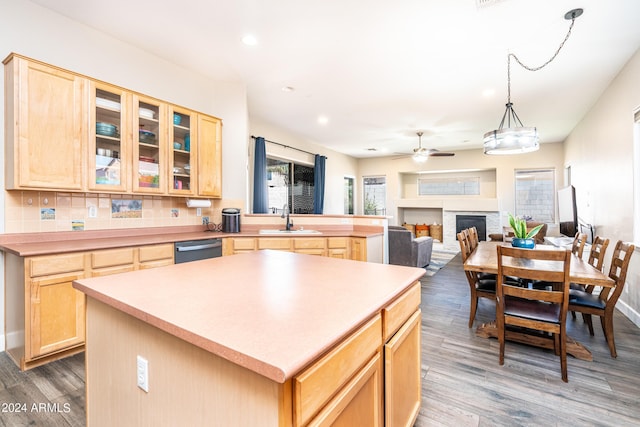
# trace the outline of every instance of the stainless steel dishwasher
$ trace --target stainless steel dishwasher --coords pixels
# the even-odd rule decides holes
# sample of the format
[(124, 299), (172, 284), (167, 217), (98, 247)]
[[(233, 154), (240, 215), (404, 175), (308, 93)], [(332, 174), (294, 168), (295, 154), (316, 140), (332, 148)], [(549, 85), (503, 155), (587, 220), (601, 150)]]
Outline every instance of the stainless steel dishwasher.
[(222, 240), (218, 238), (209, 239), (175, 242), (175, 255), (174, 259), (176, 264), (212, 258), (218, 257), (222, 256)]

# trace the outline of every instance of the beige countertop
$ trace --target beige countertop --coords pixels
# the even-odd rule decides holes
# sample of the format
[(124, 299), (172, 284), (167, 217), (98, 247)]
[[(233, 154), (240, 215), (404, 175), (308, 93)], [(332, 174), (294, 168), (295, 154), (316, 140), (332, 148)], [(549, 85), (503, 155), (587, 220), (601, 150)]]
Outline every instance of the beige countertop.
[[(335, 226), (307, 226), (322, 232), (319, 234), (271, 235), (264, 235), (259, 233), (260, 226), (244, 227), (241, 233), (226, 233), (205, 231), (203, 226), (186, 226), (184, 227), (162, 227), (142, 229), (126, 229), (68, 232), (28, 233), (5, 235), (0, 235), (0, 250), (20, 256), (32, 256), (125, 247), (177, 242), (181, 241), (231, 237), (263, 237), (276, 238), (299, 237), (333, 237), (337, 236), (358, 237), (369, 237), (382, 234), (382, 227), (370, 227), (350, 228)], [(273, 226), (265, 226), (262, 228), (276, 228)]]
[(280, 383), (294, 376), (399, 295), (424, 274), (424, 269), (337, 259), (285, 252), (266, 250), (102, 277), (74, 280), (74, 287), (96, 299), (181, 339)]

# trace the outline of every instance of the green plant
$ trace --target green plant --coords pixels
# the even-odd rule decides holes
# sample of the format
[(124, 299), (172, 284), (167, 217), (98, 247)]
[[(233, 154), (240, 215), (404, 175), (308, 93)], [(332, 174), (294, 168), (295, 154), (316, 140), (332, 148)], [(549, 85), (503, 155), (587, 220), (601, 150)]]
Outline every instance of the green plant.
[(543, 226), (543, 223), (535, 227), (528, 232), (527, 231), (526, 220), (521, 218), (514, 217), (513, 215), (509, 214), (509, 222), (514, 232), (515, 238), (526, 239), (531, 238), (537, 234)]
[(377, 208), (377, 204), (375, 200), (375, 196), (372, 198), (368, 195), (365, 196), (364, 207), (365, 215), (375, 215), (376, 213)]

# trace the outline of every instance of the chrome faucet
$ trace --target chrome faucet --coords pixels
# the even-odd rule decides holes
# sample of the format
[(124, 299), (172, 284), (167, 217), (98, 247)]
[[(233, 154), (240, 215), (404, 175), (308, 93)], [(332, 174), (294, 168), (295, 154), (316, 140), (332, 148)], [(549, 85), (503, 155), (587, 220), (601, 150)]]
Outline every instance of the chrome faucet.
[(285, 227), (286, 231), (290, 231), (293, 224), (290, 220), (290, 213), (288, 203), (286, 203), (283, 207), (283, 212), (281, 216), (281, 218), (285, 218), (286, 216), (286, 225)]

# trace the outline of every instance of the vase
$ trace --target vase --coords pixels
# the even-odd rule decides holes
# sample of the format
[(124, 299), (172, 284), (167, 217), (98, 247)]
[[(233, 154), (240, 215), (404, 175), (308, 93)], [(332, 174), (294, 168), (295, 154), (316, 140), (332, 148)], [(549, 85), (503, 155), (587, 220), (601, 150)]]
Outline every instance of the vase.
[(513, 247), (529, 249), (533, 249), (535, 246), (535, 240), (532, 238), (515, 238), (515, 236), (512, 240), (512, 245)]

